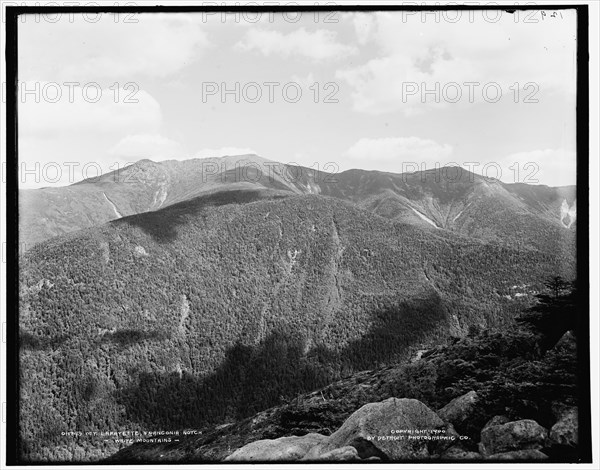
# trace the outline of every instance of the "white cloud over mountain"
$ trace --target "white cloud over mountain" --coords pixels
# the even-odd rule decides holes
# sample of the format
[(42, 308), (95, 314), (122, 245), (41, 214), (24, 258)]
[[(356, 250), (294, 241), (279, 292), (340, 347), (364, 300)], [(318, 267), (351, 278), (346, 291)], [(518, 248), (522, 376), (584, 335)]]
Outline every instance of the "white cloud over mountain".
[(431, 163), (433, 168), (433, 162), (447, 161), (453, 150), (451, 145), (438, 143), (432, 140), (415, 137), (387, 137), (385, 138), (361, 138), (346, 151), (346, 157), (343, 161), (344, 169), (357, 168), (386, 171), (398, 173), (405, 171), (408, 166), (414, 164)]
[[(336, 12), (335, 22), (325, 21), (331, 15), (304, 14), (297, 23), (278, 15), (263, 14), (255, 23), (242, 15), (163, 14), (103, 15), (94, 23), (77, 14), (65, 14), (55, 23), (29, 17), (19, 24), (19, 78), (22, 88), (35, 91), (19, 100), (19, 159), (28, 162), (99, 162), (104, 168), (143, 157), (159, 159), (255, 153), (284, 162), (295, 159), (309, 167), (339, 161), (340, 170), (352, 167), (399, 171), (398, 158), (423, 162), (499, 162), (509, 176), (510, 159), (543, 161), (538, 174), (540, 184), (569, 184), (574, 176), (575, 122), (575, 72), (576, 22), (572, 11), (564, 9), (561, 17), (538, 11), (510, 13), (490, 10), (451, 12)], [(224, 95), (224, 90), (244, 90), (249, 83), (262, 90), (262, 99), (252, 104), (242, 93)], [(286, 98), (281, 90), (292, 80), (304, 92), (298, 102)], [(218, 87), (218, 92), (205, 101), (202, 92), (206, 82)], [(64, 82), (76, 82), (73, 101)], [(277, 84), (271, 101), (266, 82)], [(498, 84), (503, 98), (492, 105), (497, 89)], [(63, 95), (60, 100), (52, 100), (58, 85)], [(81, 96), (85, 85), (90, 99)], [(98, 88), (102, 97), (93, 99)]]
[(304, 28), (300, 28), (288, 33), (283, 33), (278, 31), (259, 28), (255, 28), (247, 31), (243, 39), (235, 45), (238, 49), (247, 51), (256, 50), (266, 56), (278, 55), (285, 58), (297, 56), (319, 61), (334, 59), (341, 59), (357, 53), (358, 49), (354, 46), (341, 43), (337, 39), (335, 31), (321, 29), (310, 31)]
[(222, 147), (212, 149), (208, 148), (199, 150), (194, 153), (194, 158), (216, 158), (224, 156), (230, 156), (252, 154), (256, 154), (257, 152), (250, 148), (238, 147)]
[(52, 82), (36, 82), (30, 81), (22, 83), (20, 87), (19, 118), (19, 130), (22, 136), (26, 138), (37, 135), (54, 136), (61, 134), (85, 133), (99, 135), (114, 133), (156, 132), (162, 123), (161, 106), (153, 96), (146, 91), (133, 88), (101, 88), (97, 86), (65, 86)]
[(109, 154), (137, 159), (146, 158), (159, 160), (176, 158), (182, 156), (182, 148), (179, 142), (176, 141), (159, 134), (136, 134), (134, 135), (128, 135), (120, 140), (116, 145), (109, 150)]
[(572, 151), (562, 148), (556, 149), (541, 149), (514, 153), (507, 156), (500, 161), (505, 168), (509, 168), (510, 171), (506, 171), (502, 180), (509, 183), (516, 182), (532, 184), (544, 184), (550, 186), (557, 186), (572, 185), (576, 184), (576, 153)]
[[(497, 84), (504, 97), (513, 98), (511, 87), (521, 88), (527, 83), (534, 83), (546, 99), (554, 93), (570, 96), (574, 101), (576, 63), (575, 15), (566, 9), (560, 18), (529, 18), (521, 11), (517, 17), (506, 12), (477, 12), (462, 11), (437, 13), (387, 12), (374, 13), (368, 21), (363, 13), (356, 14), (353, 21), (358, 42), (363, 44), (370, 40), (378, 46), (378, 54), (365, 63), (339, 69), (336, 76), (351, 87), (354, 109), (361, 112), (377, 114), (401, 111), (408, 115), (449, 105), (463, 105), (488, 101), (482, 94), (483, 87), (491, 82)], [(479, 83), (472, 101), (468, 99), (469, 87), (465, 82)], [(443, 93), (444, 87), (450, 83), (458, 83), (463, 97), (455, 102), (457, 95), (456, 86), (452, 86)], [(434, 92), (422, 96), (427, 89)], [(488, 90), (493, 101), (493, 90)]]
[[(117, 80), (132, 80), (135, 76), (164, 77), (174, 74), (190, 63), (200, 59), (203, 53), (210, 45), (207, 33), (202, 27), (199, 15), (169, 14), (137, 14), (130, 17), (122, 14), (115, 20), (114, 14), (104, 14), (95, 22), (87, 21), (79, 15), (74, 15), (71, 23), (66, 16), (57, 24), (45, 22), (35, 22), (33, 17), (18, 27), (21, 37), (27, 36), (28, 40), (20, 42), (19, 67), (20, 76), (29, 79), (68, 81), (85, 81), (94, 80), (107, 87)], [(56, 51), (60, 51), (61, 63), (56, 63)], [(62, 34), (56, 34), (58, 27)]]

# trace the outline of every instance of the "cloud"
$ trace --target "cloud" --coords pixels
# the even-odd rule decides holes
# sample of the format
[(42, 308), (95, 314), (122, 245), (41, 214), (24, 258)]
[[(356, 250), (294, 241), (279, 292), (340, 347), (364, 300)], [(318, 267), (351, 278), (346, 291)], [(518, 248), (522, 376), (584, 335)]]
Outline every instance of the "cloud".
[(171, 159), (182, 155), (182, 150), (181, 145), (177, 142), (159, 134), (137, 134), (133, 135), (128, 135), (120, 140), (120, 141), (108, 151), (112, 155), (117, 155), (122, 157), (160, 159)]
[(315, 80), (314, 76), (312, 72), (310, 72), (305, 76), (292, 75), (292, 82), (300, 85), (302, 89), (308, 89), (316, 83)]
[(374, 24), (374, 16), (369, 13), (353, 13), (351, 18), (355, 31), (359, 44), (364, 45), (368, 42), (372, 35)]
[(499, 163), (503, 171), (502, 181), (509, 183), (515, 182), (533, 184), (542, 184), (550, 186), (564, 186), (576, 184), (576, 152), (561, 148), (559, 149), (548, 149), (519, 152), (511, 154), (502, 159)]
[(231, 156), (251, 154), (257, 154), (257, 152), (250, 148), (230, 147), (221, 147), (223, 148), (209, 149), (208, 148), (199, 150), (195, 153), (194, 158), (216, 158), (224, 156)]
[(506, 183), (542, 184), (549, 186), (564, 186), (576, 184), (576, 155), (574, 151), (563, 148), (516, 152), (499, 159), (481, 159), (474, 161), (454, 154), (453, 146), (446, 144), (440, 144), (432, 140), (415, 137), (387, 137), (385, 138), (361, 138), (345, 152), (342, 170), (353, 168), (384, 171), (398, 173), (447, 167), (459, 166), (482, 176), (499, 179)]
[(432, 166), (436, 162), (446, 161), (454, 150), (450, 144), (440, 144), (432, 140), (415, 137), (386, 137), (384, 138), (361, 138), (345, 152), (346, 158), (343, 162), (344, 169), (358, 168), (399, 173), (409, 170), (415, 162), (420, 166), (423, 162)]
[(28, 137), (19, 139), (19, 171), (20, 175), (19, 188), (35, 188), (51, 186), (62, 186), (72, 184), (82, 180), (104, 174), (122, 168), (137, 160), (109, 155), (109, 145), (103, 140), (97, 140), (90, 144), (89, 136), (77, 135), (70, 137), (66, 135), (58, 135), (51, 138)]
[[(442, 108), (456, 103), (452, 102), (460, 96), (459, 102), (468, 103), (470, 99), (470, 87), (462, 84), (466, 82), (481, 81), (481, 76), (471, 63), (458, 59), (437, 61), (436, 57), (443, 52), (432, 50), (429, 54), (433, 59), (430, 65), (434, 74), (419, 69), (411, 59), (400, 55), (396, 55), (374, 59), (361, 66), (336, 72), (336, 78), (349, 84), (352, 90), (353, 108), (358, 111), (374, 115), (399, 111), (409, 116), (419, 113), (431, 108)], [(476, 91), (481, 95), (483, 89), (480, 85)], [(495, 99), (492, 93), (490, 99)]]
[(138, 89), (132, 97), (130, 89), (88, 89), (84, 91), (82, 87), (58, 88), (54, 84), (27, 82), (22, 84), (24, 90), (30, 90), (29, 94), (21, 93), (18, 108), (19, 138), (19, 163), (28, 170), (20, 181), (21, 187), (28, 188), (44, 186), (71, 184), (86, 178), (96, 176), (99, 168), (102, 174), (116, 169), (138, 158), (128, 158), (127, 152), (114, 153), (115, 142), (121, 141), (122, 150), (128, 136), (158, 134), (162, 126), (162, 114), (160, 104), (146, 91)]
[(113, 14), (103, 14), (97, 22), (86, 21), (80, 14), (73, 14), (70, 23), (68, 15), (63, 15), (57, 23), (26, 21), (19, 25), (19, 70), (20, 78), (28, 80), (88, 81), (93, 80), (105, 80), (102, 86), (109, 87), (117, 80), (133, 81), (138, 77), (166, 77), (179, 71), (188, 64), (199, 59), (203, 51), (210, 46), (207, 34), (199, 23), (199, 15), (167, 14), (137, 14), (131, 19), (138, 22), (125, 22), (125, 16), (121, 14), (116, 22)]
[[(497, 83), (506, 99), (513, 99), (511, 87), (523, 88), (526, 83), (535, 83), (544, 97), (562, 96), (574, 101), (576, 64), (576, 18), (572, 11), (562, 11), (564, 17), (556, 21), (525, 22), (522, 15), (518, 19), (506, 12), (482, 11), (469, 11), (443, 12), (444, 16), (437, 19), (434, 12), (428, 12), (425, 17), (416, 12), (397, 12), (359, 13), (353, 19), (359, 43), (373, 42), (378, 49), (378, 55), (365, 63), (339, 70), (336, 76), (351, 86), (354, 109), (360, 112), (379, 114), (401, 111), (408, 115), (449, 105), (467, 105), (485, 102), (482, 92), (483, 85)], [(456, 92), (452, 88), (445, 97), (442, 89), (451, 82), (461, 85), (462, 99), (455, 103)], [(465, 82), (477, 82), (479, 86), (474, 100), (470, 100)], [(409, 96), (405, 94), (407, 82), (418, 85), (418, 94)], [(422, 91), (435, 89), (436, 85), (440, 89), (424, 101)], [(489, 20), (500, 13), (497, 22)], [(372, 20), (365, 20), (363, 15), (370, 15)]]
[(294, 56), (299, 56), (318, 61), (343, 58), (357, 53), (358, 49), (354, 46), (346, 45), (338, 42), (334, 31), (321, 29), (311, 32), (304, 28), (300, 28), (290, 33), (286, 34), (277, 31), (256, 28), (247, 31), (243, 39), (235, 45), (237, 49), (245, 51), (257, 50), (265, 56), (278, 55), (286, 58)]
[(94, 87), (69, 87), (59, 86), (54, 82), (25, 82), (20, 84), (20, 94), (18, 116), (20, 138), (43, 137), (53, 137), (59, 134), (89, 134), (95, 136), (114, 133), (123, 134), (145, 132), (156, 132), (161, 125), (162, 117), (160, 104), (147, 92), (143, 90), (117, 88), (113, 89)]

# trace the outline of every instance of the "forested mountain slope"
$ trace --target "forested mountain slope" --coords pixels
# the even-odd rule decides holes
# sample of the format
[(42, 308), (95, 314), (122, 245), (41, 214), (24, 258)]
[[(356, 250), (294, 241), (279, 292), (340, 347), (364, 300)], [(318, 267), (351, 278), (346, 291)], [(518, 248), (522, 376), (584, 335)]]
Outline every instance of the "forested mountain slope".
[[(555, 297), (547, 292), (537, 297), (545, 300), (518, 317), (509, 327), (471, 332), (467, 337), (453, 338), (447, 344), (419, 351), (410, 361), (401, 361), (386, 367), (357, 373), (310, 393), (297, 396), (245, 419), (204, 428), (191, 435), (167, 436), (168, 442), (146, 443), (139, 441), (107, 459), (107, 463), (175, 462), (182, 463), (221, 461), (249, 443), (270, 442), (263, 439), (283, 441), (284, 436), (314, 436), (314, 432), (328, 437), (362, 406), (393, 398), (420, 400), (452, 426), (452, 430), (463, 437), (446, 445), (447, 450), (436, 450), (433, 442), (433, 454), (416, 457), (421, 461), (454, 463), (461, 461), (503, 461), (510, 460), (558, 462), (578, 462), (586, 454), (590, 440), (585, 434), (586, 404), (580, 400), (577, 348), (577, 294), (572, 291)], [(283, 453), (281, 446), (262, 446), (263, 460), (285, 459), (289, 461), (310, 460), (302, 451)], [(507, 425), (505, 434), (483, 431), (491, 425), (534, 419), (536, 431), (523, 438), (523, 430), (528, 428)], [(390, 435), (390, 422), (394, 413), (404, 414), (406, 408), (391, 408), (386, 416), (376, 415), (372, 421), (382, 435)], [(392, 446), (379, 460), (415, 460), (409, 449)], [(353, 441), (355, 462), (367, 457), (374, 449), (356, 437)], [(491, 455), (482, 444), (485, 440), (488, 447), (522, 450), (502, 455)], [(340, 452), (320, 462), (349, 460)], [(395, 459), (391, 459), (389, 450), (395, 451)], [(530, 322), (535, 311), (536, 321)], [(378, 440), (370, 442), (378, 447)]]
[(549, 272), (573, 278), (574, 253), (481, 241), (445, 230), (424, 230), (420, 226), (387, 219), (339, 199), (315, 195), (294, 195), (275, 189), (218, 191), (154, 211), (127, 217), (96, 227), (57, 237), (32, 247), (21, 260), (20, 324), (23, 451), (27, 459), (87, 459), (105, 456), (108, 448), (92, 438), (64, 436), (63, 432), (115, 429), (180, 429), (245, 417), (303, 391), (313, 390), (347, 374), (398, 359), (414, 346), (453, 334), (465, 334), (471, 326), (499, 326), (510, 320)]

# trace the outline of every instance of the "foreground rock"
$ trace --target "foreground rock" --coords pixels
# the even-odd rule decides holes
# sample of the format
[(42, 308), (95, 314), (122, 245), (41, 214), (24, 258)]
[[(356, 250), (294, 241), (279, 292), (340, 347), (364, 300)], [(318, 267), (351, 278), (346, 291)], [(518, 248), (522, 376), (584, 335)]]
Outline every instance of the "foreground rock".
[(302, 460), (313, 461), (349, 461), (360, 460), (357, 449), (351, 446), (346, 446), (322, 453), (322, 445), (317, 445), (310, 450)]
[(437, 412), (438, 415), (441, 419), (459, 427), (467, 422), (471, 417), (475, 410), (478, 399), (478, 395), (475, 391), (471, 391), (457, 398), (455, 398)]
[(553, 348), (556, 351), (565, 354), (576, 354), (577, 348), (577, 343), (576, 338), (572, 331), (567, 331), (558, 341)]
[(390, 398), (384, 401), (365, 405), (350, 416), (339, 429), (328, 438), (320, 447), (319, 451), (324, 453), (334, 449), (349, 446), (355, 447), (360, 458), (379, 457), (385, 460), (397, 461), (402, 460), (420, 460), (430, 458), (430, 444), (437, 441), (430, 441), (427, 437), (445, 435), (446, 429), (443, 421), (430, 409), (418, 400)]
[(246, 445), (237, 450), (225, 459), (225, 461), (232, 461), (247, 462), (254, 461), (258, 462), (263, 461), (295, 461), (303, 458), (310, 449), (327, 439), (327, 437), (320, 434), (312, 433), (304, 436), (298, 436), (284, 437), (272, 440), (269, 439), (256, 441)]
[(483, 429), (481, 433), (480, 452), (486, 457), (496, 454), (531, 449), (538, 450), (543, 448), (548, 437), (548, 431), (533, 420), (525, 419), (506, 423), (506, 424), (490, 426)]
[(493, 417), (486, 423), (482, 429), (482, 430), (492, 426), (502, 425), (507, 423), (511, 420), (507, 417), (502, 415), (498, 415)]
[[(305, 435), (261, 440), (245, 445), (231, 454), (225, 461), (234, 462), (257, 462), (280, 461), (327, 462), (376, 460), (381, 461), (433, 460), (458, 461), (488, 460), (507, 461), (532, 461), (545, 460), (550, 458), (540, 450), (552, 444), (548, 439), (548, 431), (531, 419), (508, 422), (506, 417), (496, 416), (489, 421), (481, 432), (480, 453), (470, 451), (461, 440), (451, 424), (446, 423), (434, 412), (418, 400), (390, 398), (384, 401), (365, 405), (356, 411), (329, 437), (314, 433)], [(576, 409), (571, 408), (563, 412), (562, 418), (553, 428), (554, 441), (564, 446), (576, 441)], [(449, 403), (441, 412), (444, 417), (460, 420), (471, 412), (467, 411), (476, 401), (476, 394), (469, 393)]]
[(390, 460), (394, 461), (409, 460), (422, 460), (437, 457), (458, 439), (458, 435), (451, 425), (447, 424), (434, 412), (418, 400), (390, 398), (384, 401), (365, 405), (351, 415), (338, 430), (328, 437), (318, 434), (261, 440), (243, 446), (227, 457), (225, 461), (249, 462), (272, 461), (327, 461)]
[(440, 455), (443, 460), (462, 460), (460, 461), (469, 460), (480, 460), (483, 458), (479, 453), (466, 450), (459, 446), (452, 446)]
[(518, 460), (522, 461), (539, 460), (545, 460), (549, 458), (546, 454), (536, 449), (526, 449), (524, 450), (512, 451), (503, 453), (493, 454), (487, 457), (488, 460), (496, 460), (507, 461)]
[(552, 426), (550, 433), (550, 439), (553, 444), (565, 445), (566, 446), (577, 447), (578, 441), (578, 411), (577, 407), (571, 407), (563, 410), (560, 417), (559, 421)]

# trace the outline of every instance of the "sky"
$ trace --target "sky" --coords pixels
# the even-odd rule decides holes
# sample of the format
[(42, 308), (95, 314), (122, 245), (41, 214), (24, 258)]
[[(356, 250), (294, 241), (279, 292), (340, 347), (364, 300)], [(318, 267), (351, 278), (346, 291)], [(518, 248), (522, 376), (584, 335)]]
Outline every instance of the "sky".
[(311, 12), (223, 14), (68, 14), (23, 16), (19, 23), (19, 141), (20, 187), (63, 186), (147, 158), (156, 161), (254, 153), (268, 159), (336, 172), (357, 168), (398, 173), (458, 164), (477, 173), (507, 181), (556, 186), (575, 184), (576, 108), (576, 16), (573, 10), (518, 12), (464, 10), (439, 12)]

